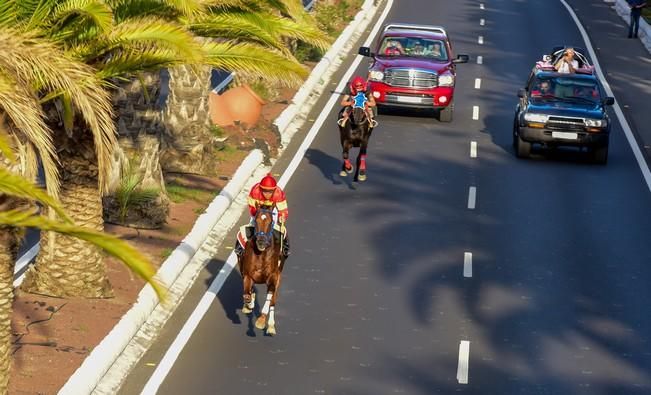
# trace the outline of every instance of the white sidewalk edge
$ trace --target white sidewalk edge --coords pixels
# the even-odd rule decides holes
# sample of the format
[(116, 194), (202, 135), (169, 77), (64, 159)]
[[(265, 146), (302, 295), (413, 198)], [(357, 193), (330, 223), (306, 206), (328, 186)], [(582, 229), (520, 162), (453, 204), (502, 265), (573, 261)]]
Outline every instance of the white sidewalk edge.
[[(639, 32), (638, 37), (649, 53), (651, 53), (651, 25), (648, 24), (644, 18), (645, 17), (640, 17), (639, 26)], [(614, 3), (613, 7), (617, 14), (626, 22), (627, 26), (630, 26), (630, 9), (628, 3), (624, 0), (603, 0), (607, 3), (613, 4)], [(625, 31), (620, 32), (623, 38), (629, 32)]]
[[(91, 394), (95, 388), (135, 335), (146, 322), (153, 310), (160, 304), (151, 286), (146, 285), (141, 291), (135, 304), (121, 319), (118, 323), (84, 361), (59, 391), (58, 394)], [(253, 150), (238, 169), (233, 178), (197, 220), (192, 230), (162, 265), (155, 277), (167, 287), (178, 286), (174, 282), (205, 240), (209, 232), (229, 206), (233, 200), (245, 186), (246, 182), (264, 160), (261, 150)], [(350, 41), (353, 35), (361, 34), (377, 11), (374, 6), (375, 0), (366, 0), (359, 12), (338, 38), (319, 64), (315, 67), (305, 83), (292, 99), (292, 103), (274, 122), (280, 132), (284, 145), (305, 120), (296, 118), (299, 113), (306, 114), (312, 107), (345, 56), (335, 58)], [(193, 282), (180, 286), (187, 291)]]
[[(86, 394), (91, 392), (150, 314), (159, 303), (157, 296), (150, 285), (146, 285), (139, 294), (136, 302), (133, 306), (121, 319), (118, 323), (94, 349), (60, 390), (58, 394)], [(199, 216), (191, 231), (165, 261), (157, 272), (156, 277), (166, 288), (171, 287), (175, 280), (203, 242), (209, 232), (229, 206), (234, 198), (245, 185), (251, 174), (263, 162), (263, 153), (257, 149), (250, 152), (235, 173), (233, 177), (219, 194), (211, 203), (203, 214)]]

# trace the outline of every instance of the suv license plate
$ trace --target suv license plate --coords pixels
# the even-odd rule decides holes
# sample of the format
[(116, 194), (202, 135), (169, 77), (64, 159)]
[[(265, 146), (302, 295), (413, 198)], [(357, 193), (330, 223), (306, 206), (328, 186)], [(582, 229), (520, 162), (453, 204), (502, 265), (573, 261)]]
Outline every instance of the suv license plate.
[(397, 96), (397, 100), (400, 102), (415, 103), (421, 103), (422, 101), (423, 100), (419, 97), (401, 96)]
[(576, 140), (578, 137), (577, 133), (565, 132), (552, 132), (552, 137), (554, 138), (567, 139)]

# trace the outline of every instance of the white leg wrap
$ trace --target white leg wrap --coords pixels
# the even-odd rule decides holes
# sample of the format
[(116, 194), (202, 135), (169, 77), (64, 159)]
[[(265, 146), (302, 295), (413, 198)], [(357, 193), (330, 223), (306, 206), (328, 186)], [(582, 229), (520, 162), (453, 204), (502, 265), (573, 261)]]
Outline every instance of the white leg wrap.
[(275, 311), (275, 307), (271, 305), (268, 317), (268, 326), (270, 327), (274, 327), (275, 325), (275, 321), (274, 317)]
[(272, 298), (272, 294), (268, 292), (265, 303), (262, 309), (262, 314), (268, 314), (270, 307), (271, 300)]

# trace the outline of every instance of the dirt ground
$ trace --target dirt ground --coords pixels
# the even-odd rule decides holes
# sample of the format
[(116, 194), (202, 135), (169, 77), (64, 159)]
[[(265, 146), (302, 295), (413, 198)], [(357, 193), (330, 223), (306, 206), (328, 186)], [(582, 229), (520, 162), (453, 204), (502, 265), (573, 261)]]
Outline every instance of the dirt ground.
[[(108, 273), (115, 294), (114, 298), (101, 300), (61, 299), (23, 293), (17, 289), (12, 323), (13, 357), (9, 394), (56, 394), (92, 350), (108, 333), (132, 305), (143, 286), (143, 281), (136, 277), (119, 262), (111, 258), (106, 258)], [(254, 128), (238, 127), (225, 128), (225, 134), (232, 149), (223, 155), (219, 173), (213, 177), (177, 174), (166, 175), (167, 180), (186, 187), (206, 192), (177, 203), (171, 202), (167, 224), (160, 230), (142, 230), (107, 224), (106, 231), (127, 240), (150, 258), (153, 265), (157, 268), (190, 231), (197, 217), (226, 184), (250, 150), (262, 140), (272, 156), (276, 156), (280, 138), (273, 130), (271, 123), (287, 106), (296, 90), (282, 89), (279, 98), (263, 107), (262, 119)]]

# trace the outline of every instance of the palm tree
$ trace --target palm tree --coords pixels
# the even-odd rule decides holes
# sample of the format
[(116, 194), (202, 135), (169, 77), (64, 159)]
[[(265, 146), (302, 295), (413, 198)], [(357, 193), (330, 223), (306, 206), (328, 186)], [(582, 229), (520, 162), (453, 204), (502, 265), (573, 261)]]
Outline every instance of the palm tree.
[[(13, 275), (17, 249), (23, 228), (36, 227), (46, 231), (53, 231), (72, 237), (77, 237), (102, 248), (125, 262), (147, 281), (151, 281), (153, 271), (144, 258), (133, 249), (114, 237), (106, 237), (94, 230), (77, 227), (59, 207), (54, 197), (60, 195), (59, 180), (51, 131), (46, 123), (42, 102), (57, 103), (63, 109), (83, 111), (83, 121), (95, 134), (101, 144), (111, 145), (111, 110), (108, 96), (91, 68), (64, 55), (55, 45), (11, 29), (0, 28), (0, 381), (0, 393), (6, 393), (9, 365), (11, 308), (13, 299)], [(36, 188), (19, 174), (33, 181), (36, 174), (37, 154), (41, 161), (44, 169), (46, 185), (50, 195)], [(39, 215), (34, 201), (53, 209), (47, 217)], [(153, 284), (159, 293), (160, 288)]]

